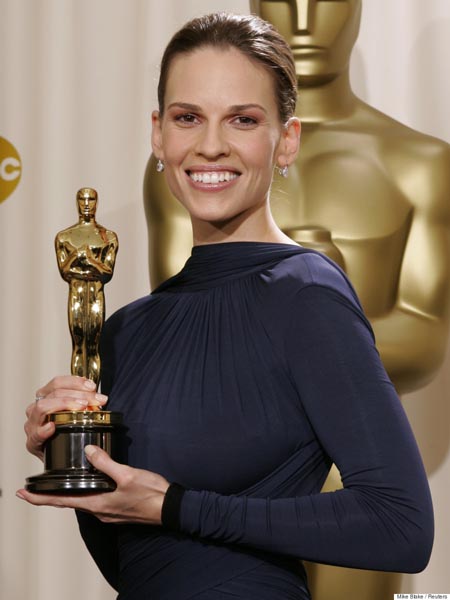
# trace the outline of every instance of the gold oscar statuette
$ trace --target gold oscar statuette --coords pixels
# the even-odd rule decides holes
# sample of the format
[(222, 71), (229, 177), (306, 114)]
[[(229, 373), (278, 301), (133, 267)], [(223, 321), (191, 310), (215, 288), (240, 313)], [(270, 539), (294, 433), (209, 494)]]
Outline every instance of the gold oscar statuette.
[[(91, 188), (82, 188), (77, 192), (78, 223), (58, 233), (55, 240), (55, 247), (60, 276), (69, 284), (68, 317), (72, 343), (71, 374), (92, 379), (98, 385), (100, 378), (100, 367), (99, 342), (105, 314), (104, 286), (112, 277), (119, 242), (115, 233), (104, 228), (96, 222), (97, 192)], [(50, 414), (47, 419), (55, 423), (55, 433), (44, 445), (44, 473), (27, 478), (26, 487), (29, 491), (41, 493), (85, 493), (113, 491), (116, 486), (114, 481), (91, 465), (84, 455), (84, 447), (91, 443), (104, 449), (113, 459), (123, 462), (122, 415), (117, 412), (99, 410), (93, 406), (81, 411), (62, 411)]]

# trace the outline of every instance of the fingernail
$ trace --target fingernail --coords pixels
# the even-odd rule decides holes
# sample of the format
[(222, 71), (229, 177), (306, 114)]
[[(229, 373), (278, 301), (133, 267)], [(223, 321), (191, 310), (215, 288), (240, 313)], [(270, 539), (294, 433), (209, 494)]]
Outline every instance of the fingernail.
[(108, 397), (102, 394), (97, 393), (95, 396), (95, 398), (98, 402), (103, 404), (107, 402)]
[(19, 499), (25, 500), (25, 498), (18, 490), (16, 493), (16, 497), (21, 498)]
[(48, 432), (53, 429), (53, 423), (51, 422), (47, 422), (43, 427), (43, 429), (44, 433)]
[(90, 390), (92, 390), (96, 389), (96, 384), (91, 380), (86, 380), (84, 383), (84, 387), (85, 387)]
[(86, 455), (90, 458), (93, 454), (95, 451), (95, 447), (92, 445), (86, 445), (84, 449)]

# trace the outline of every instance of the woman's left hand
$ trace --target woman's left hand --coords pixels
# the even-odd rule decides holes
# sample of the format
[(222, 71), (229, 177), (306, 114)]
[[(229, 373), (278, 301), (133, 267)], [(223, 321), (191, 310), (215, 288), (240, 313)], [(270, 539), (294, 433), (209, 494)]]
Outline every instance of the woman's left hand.
[(133, 468), (113, 461), (105, 451), (96, 446), (85, 446), (86, 455), (93, 466), (113, 479), (117, 483), (116, 491), (105, 493), (95, 493), (87, 495), (54, 495), (34, 494), (22, 489), (17, 491), (17, 496), (34, 505), (44, 505), (65, 508), (73, 508), (93, 514), (101, 521), (107, 523), (142, 523), (154, 525), (160, 525), (163, 500), (169, 484), (162, 476), (149, 471)]

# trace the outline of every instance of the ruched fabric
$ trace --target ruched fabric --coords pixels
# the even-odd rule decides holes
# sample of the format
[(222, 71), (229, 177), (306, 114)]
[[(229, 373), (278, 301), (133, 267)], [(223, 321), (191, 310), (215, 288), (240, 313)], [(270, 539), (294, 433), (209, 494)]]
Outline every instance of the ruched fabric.
[[(139, 525), (108, 526), (87, 515), (79, 514), (80, 527), (87, 546), (107, 579), (119, 590), (119, 599), (217, 600), (230, 597), (251, 600), (309, 599), (306, 577), (300, 559), (371, 569), (417, 572), (427, 564), (433, 537), (432, 507), (426, 477), (412, 433), (394, 389), (380, 361), (369, 324), (346, 277), (336, 265), (318, 253), (292, 245), (249, 242), (196, 246), (182, 271), (147, 296), (118, 311), (107, 321), (102, 338), (102, 390), (109, 395), (109, 409), (123, 412), (130, 442), (127, 460), (131, 466), (155, 471), (187, 488), (181, 500), (178, 531)], [(337, 463), (345, 489), (325, 494), (319, 493), (332, 463)]]

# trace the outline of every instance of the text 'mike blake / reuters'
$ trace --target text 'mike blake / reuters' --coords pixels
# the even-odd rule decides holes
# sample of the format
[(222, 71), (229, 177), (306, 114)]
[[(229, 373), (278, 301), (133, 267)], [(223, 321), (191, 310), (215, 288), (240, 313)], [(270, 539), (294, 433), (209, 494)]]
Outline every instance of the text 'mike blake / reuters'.
[[(18, 495), (33, 504), (76, 507), (82, 535), (98, 566), (123, 599), (157, 598), (211, 600), (231, 596), (248, 600), (310, 599), (305, 572), (298, 558), (361, 568), (408, 571), (424, 569), (430, 554), (433, 535), (431, 499), (421, 459), (400, 402), (378, 356), (370, 326), (345, 273), (324, 255), (299, 246), (276, 225), (270, 211), (269, 194), (274, 168), (288, 178), (299, 148), (300, 122), (294, 115), (297, 92), (295, 67), (289, 46), (271, 25), (257, 17), (216, 14), (191, 21), (172, 38), (162, 59), (158, 110), (152, 114), (152, 142), (158, 173), (190, 214), (194, 248), (182, 271), (146, 296), (121, 309), (107, 321), (102, 337), (102, 391), (109, 396), (108, 407), (123, 413), (130, 440), (128, 466), (116, 463), (95, 447), (85, 449), (94, 466), (117, 481), (116, 491), (82, 498), (44, 497), (19, 490)], [(41, 411), (77, 400), (89, 401), (90, 393), (79, 378), (61, 377), (40, 388), (41, 399), (28, 415), (29, 449), (38, 454), (43, 437)], [(332, 462), (338, 464), (345, 488), (332, 493), (319, 493)]]

